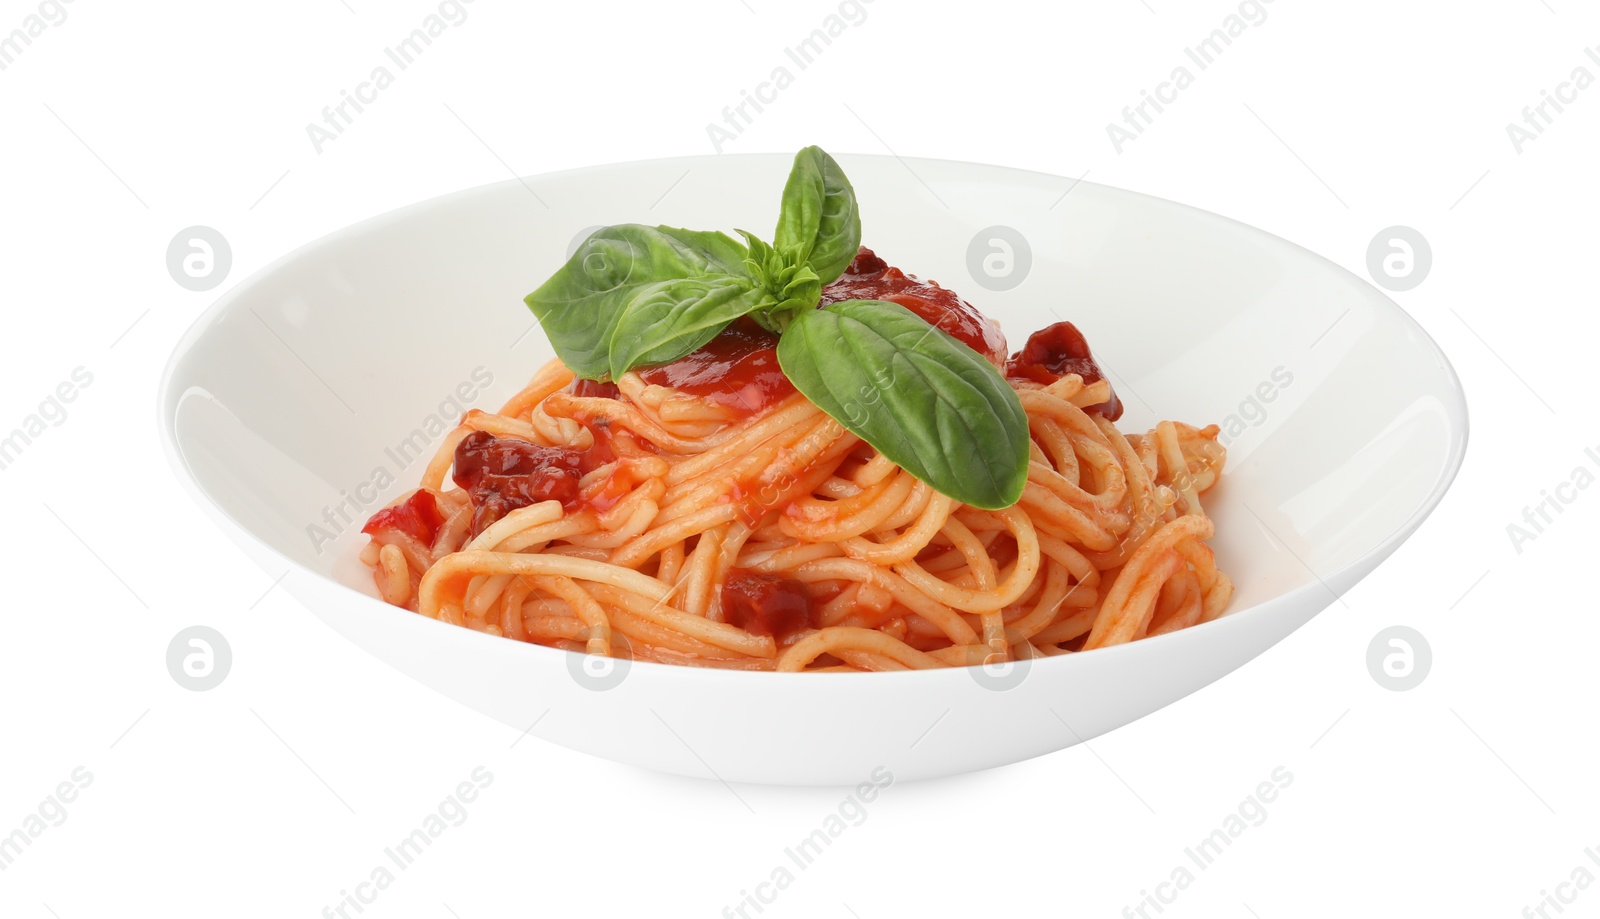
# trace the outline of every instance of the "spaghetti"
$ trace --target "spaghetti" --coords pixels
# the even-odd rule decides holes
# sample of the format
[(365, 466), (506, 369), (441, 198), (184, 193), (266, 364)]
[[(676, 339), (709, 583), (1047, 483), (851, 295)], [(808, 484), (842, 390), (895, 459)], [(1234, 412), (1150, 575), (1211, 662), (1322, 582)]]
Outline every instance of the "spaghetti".
[(1039, 658), (1119, 644), (1192, 626), (1219, 616), (1233, 591), (1205, 542), (1215, 531), (1199, 500), (1218, 480), (1226, 457), (1217, 430), (1164, 420), (1144, 434), (1122, 434), (1113, 424), (1122, 409), (1075, 327), (1063, 322), (1039, 332), (1008, 362), (999, 328), (952, 293), (899, 273), (865, 250), (824, 297), (874, 296), (905, 304), (1001, 364), (1026, 413), (1031, 437), (1027, 482), (1017, 504), (987, 511), (954, 502), (883, 457), (787, 384), (772, 352), (772, 338), (753, 323), (736, 323), (699, 351), (671, 364), (631, 370), (613, 384), (578, 380), (558, 358), (546, 365), (497, 412), (471, 411), (441, 445), (415, 490), (372, 517), (363, 554), (384, 601), (451, 624), (571, 651), (708, 667), (785, 671), (897, 671)]

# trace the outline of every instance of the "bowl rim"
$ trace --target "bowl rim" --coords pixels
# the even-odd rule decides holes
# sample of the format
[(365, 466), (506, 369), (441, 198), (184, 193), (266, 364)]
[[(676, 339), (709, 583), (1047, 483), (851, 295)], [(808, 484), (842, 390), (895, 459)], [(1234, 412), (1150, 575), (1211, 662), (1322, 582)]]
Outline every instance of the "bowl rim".
[[(1313, 616), (1344, 595), (1331, 585), (1358, 570), (1375, 568), (1416, 532), (1442, 501), (1464, 463), (1470, 432), (1470, 414), (1463, 385), (1447, 354), (1421, 324), (1386, 293), (1343, 266), (1284, 237), (1209, 210), (1138, 191), (1016, 166), (947, 159), (872, 153), (834, 153), (843, 159), (895, 160), (914, 173), (909, 164), (995, 171), (1072, 183), (1069, 190), (1081, 184), (1206, 216), (1294, 249), (1373, 294), (1409, 328), (1435, 357), (1448, 385), (1448, 454), (1429, 492), (1408, 517), (1378, 543), (1336, 570), (1322, 575), (1304, 564), (1313, 581), (1245, 608), (1227, 611), (1210, 622), (1113, 646), (1017, 662), (1026, 668), (1067, 668), (1086, 653), (1105, 663), (1141, 648), (1163, 647), (1220, 633), (1227, 623), (1243, 624), (1307, 602), (1313, 593), (1328, 596)], [(173, 379), (180, 364), (211, 325), (259, 281), (306, 253), (448, 202), (525, 184), (526, 180), (557, 180), (624, 168), (726, 159), (790, 159), (789, 153), (745, 151), (731, 154), (705, 154), (615, 161), (509, 178), (440, 194), (356, 221), (292, 248), (226, 289), (190, 323), (174, 344), (157, 382), (156, 419), (164, 456), (181, 487), (213, 522), (242, 536), (293, 570), (334, 585), (353, 598), (365, 614), (406, 612), (309, 568), (270, 545), (211, 498), (188, 467), (177, 442), (175, 410), (182, 395), (173, 391)], [(788, 678), (942, 680), (960, 676), (978, 665), (907, 671), (815, 674), (732, 670), (633, 660), (627, 664), (668, 678), (732, 680), (741, 678), (769, 684)], [(502, 652), (531, 654), (554, 663), (580, 653), (478, 632), (413, 614), (424, 626), (444, 630), (437, 635), (483, 640)]]

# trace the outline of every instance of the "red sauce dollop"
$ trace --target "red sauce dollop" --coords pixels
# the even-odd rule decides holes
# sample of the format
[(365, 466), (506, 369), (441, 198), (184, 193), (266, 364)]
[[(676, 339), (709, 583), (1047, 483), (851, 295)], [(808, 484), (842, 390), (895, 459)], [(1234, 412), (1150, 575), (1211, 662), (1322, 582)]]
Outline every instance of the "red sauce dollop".
[(813, 620), (813, 613), (805, 584), (800, 581), (733, 568), (729, 570), (720, 593), (723, 620), (756, 635), (770, 635), (780, 644), (801, 631), (819, 627)]
[(407, 534), (425, 545), (431, 546), (444, 519), (439, 510), (434, 495), (425, 489), (418, 489), (406, 499), (397, 504), (379, 511), (372, 516), (362, 529), (363, 534), (373, 535), (382, 530), (393, 530)]
[[(1079, 375), (1087, 385), (1104, 379), (1104, 374), (1094, 359), (1085, 338), (1071, 322), (1062, 321), (1032, 333), (1023, 349), (1011, 357), (1004, 367), (1007, 378), (1030, 380), (1047, 385), (1055, 382), (1070, 373)], [(1087, 407), (1085, 411), (1094, 412), (1111, 421), (1116, 421), (1123, 414), (1123, 406), (1113, 389), (1106, 402)]]
[(1007, 343), (1000, 326), (957, 295), (934, 282), (921, 280), (889, 265), (871, 250), (862, 246), (844, 275), (822, 289), (822, 306), (851, 299), (884, 300), (904, 306), (926, 321), (967, 345), (998, 367), (1006, 361)]
[(548, 500), (557, 500), (568, 506), (577, 502), (585, 458), (582, 452), (559, 447), (547, 447), (512, 438), (499, 438), (487, 432), (475, 431), (462, 440), (455, 451), (453, 480), (469, 493), (473, 507), (472, 533), (477, 534), (513, 510)]
[(780, 368), (776, 352), (778, 337), (748, 317), (742, 317), (731, 324), (705, 346), (676, 361), (638, 369), (639, 375), (646, 383), (669, 387), (706, 399), (726, 409), (737, 418), (745, 418), (759, 413), (795, 392), (794, 387)]

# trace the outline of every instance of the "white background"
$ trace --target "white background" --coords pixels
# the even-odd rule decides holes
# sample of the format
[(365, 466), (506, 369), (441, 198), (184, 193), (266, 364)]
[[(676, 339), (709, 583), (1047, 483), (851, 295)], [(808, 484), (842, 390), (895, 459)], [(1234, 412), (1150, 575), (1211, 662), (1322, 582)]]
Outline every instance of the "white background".
[[(319, 155), (305, 132), (437, 6), (429, 0), (286, 0), (272, 4), (76, 2), (0, 74), (0, 281), (5, 288), (0, 433), (16, 425), (80, 365), (94, 376), (66, 415), (2, 472), (6, 601), (0, 651), (0, 835), (15, 829), (79, 765), (94, 776), (67, 812), (0, 874), (0, 914), (10, 917), (322, 915), (480, 764), (495, 777), (468, 813), (367, 909), (366, 916), (477, 919), (505, 915), (724, 915), (839, 804), (843, 791), (739, 788), (636, 771), (527, 739), (408, 680), (332, 633), (227, 544), (177, 487), (157, 448), (154, 399), (159, 370), (179, 335), (219, 293), (284, 252), (356, 220), (435, 195), (506, 178), (604, 162), (714, 152), (706, 128), (838, 6), (825, 0), (562, 4), (481, 0)], [(1597, 88), (1585, 91), (1519, 154), (1505, 129), (1587, 60), (1600, 18), (1575, 0), (1508, 0), (1485, 4), (1278, 1), (1120, 155), (1105, 132), (1237, 6), (1226, 1), (938, 4), (877, 0), (725, 151), (791, 151), (803, 145), (1001, 163), (1132, 188), (1226, 214), (1291, 239), (1363, 275), (1367, 244), (1382, 227), (1411, 225), (1433, 244), (1433, 271), (1417, 289), (1393, 296), (1447, 351), (1468, 389), (1474, 433), (1465, 468), (1437, 514), (1378, 571), (1292, 638), (1204, 691), (1087, 745), (986, 774), (893, 787), (761, 916), (860, 917), (1018, 913), (1124, 916), (1279, 765), (1293, 784), (1162, 916), (1523, 915), (1600, 846), (1600, 784), (1594, 781), (1597, 489), (1585, 490), (1539, 538), (1515, 548), (1506, 529), (1600, 447), (1594, 408)], [(190, 693), (168, 676), (164, 651), (177, 630), (201, 622), (221, 630), (234, 648), (233, 671), (218, 689)], [(206, 294), (180, 289), (164, 266), (168, 240), (195, 223), (219, 229), (235, 255), (228, 283)], [(1382, 689), (1364, 664), (1368, 641), (1393, 623), (1420, 629), (1435, 655), (1429, 678), (1409, 693)], [(1600, 888), (1571, 889), (1570, 916), (1600, 912)], [(21, 24), (37, 3), (4, 0), (0, 34)]]

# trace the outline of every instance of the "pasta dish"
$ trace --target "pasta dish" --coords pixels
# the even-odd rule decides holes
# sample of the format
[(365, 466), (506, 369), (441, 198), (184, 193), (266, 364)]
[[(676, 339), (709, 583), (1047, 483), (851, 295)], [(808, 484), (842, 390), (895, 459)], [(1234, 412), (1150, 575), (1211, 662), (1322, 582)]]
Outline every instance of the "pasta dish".
[(795, 157), (774, 239), (628, 224), (599, 230), (527, 301), (558, 354), (498, 411), (473, 410), (446, 436), (415, 489), (371, 517), (362, 554), (384, 601), (448, 623), (575, 652), (706, 667), (805, 672), (882, 671), (988, 664), (1082, 652), (1184, 628), (1218, 617), (1233, 592), (1206, 542), (1215, 531), (1200, 502), (1224, 469), (1218, 428), (1164, 420), (1140, 434), (1117, 429), (1123, 405), (1076, 325), (1063, 321), (1037, 331), (1012, 353), (1000, 326), (951, 290), (899, 270), (863, 246), (855, 193), (832, 157), (812, 146)]

